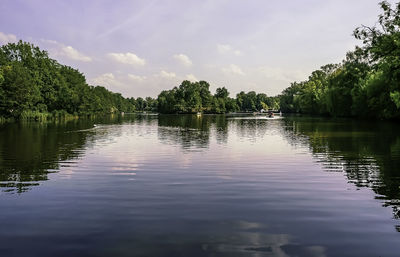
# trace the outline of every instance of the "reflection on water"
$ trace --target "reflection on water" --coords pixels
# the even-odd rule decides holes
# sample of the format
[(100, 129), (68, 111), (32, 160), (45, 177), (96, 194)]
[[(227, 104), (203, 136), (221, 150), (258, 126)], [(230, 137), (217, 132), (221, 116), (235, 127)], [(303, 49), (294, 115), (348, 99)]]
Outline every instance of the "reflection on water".
[(327, 120), (312, 118), (305, 119), (287, 118), (285, 122), (286, 136), (292, 144), (296, 144), (300, 143), (309, 147), (314, 156), (320, 160), (323, 165), (325, 171), (340, 172), (345, 172), (349, 182), (353, 183), (359, 187), (368, 187), (374, 190), (377, 199), (384, 200), (384, 205), (391, 205), (393, 208), (394, 218), (398, 219), (400, 214), (400, 125), (395, 123), (355, 121), (353, 120)]
[(37, 123), (31, 122), (24, 122), (0, 125), (0, 189), (4, 192), (16, 192), (21, 193), (27, 190), (32, 186), (39, 185), (39, 182), (48, 179), (48, 174), (59, 171), (60, 167), (66, 167), (73, 165), (74, 161), (85, 153), (85, 148), (90, 147), (94, 141), (108, 140), (108, 135), (117, 136), (120, 130), (113, 130), (113, 131), (101, 129), (101, 126), (107, 124), (120, 124), (123, 122), (132, 122), (149, 125), (156, 120), (150, 116), (133, 116), (127, 115), (127, 117), (114, 115), (95, 119), (74, 120), (62, 122)]
[(192, 115), (161, 115), (158, 119), (158, 136), (159, 140), (165, 143), (182, 145), (183, 149), (202, 148), (207, 148), (209, 143), (209, 136), (211, 124), (211, 119), (207, 118), (211, 116), (205, 118)]
[(209, 148), (210, 133), (215, 133), (216, 139), (218, 143), (222, 144), (227, 142), (228, 134), (228, 121), (225, 115), (204, 115), (200, 116), (190, 115), (160, 115), (158, 118), (158, 137), (161, 142), (168, 144), (177, 144), (182, 146), (186, 150), (200, 150), (203, 148)]
[(31, 123), (9, 124), (0, 126), (0, 252), (5, 256), (313, 256), (397, 256), (400, 249), (398, 242), (400, 187), (400, 132), (398, 124), (291, 117), (280, 119), (266, 119), (254, 116), (192, 115), (127, 115), (87, 120), (77, 120), (60, 123)]
[(6, 193), (16, 191), (20, 193), (23, 192), (32, 185), (38, 185), (39, 181), (47, 180), (47, 174), (58, 170), (61, 162), (67, 163), (67, 161), (77, 159), (82, 153), (82, 149), (86, 142), (88, 132), (84, 133), (73, 133), (65, 134), (70, 130), (80, 128), (81, 124), (73, 123), (75, 124), (52, 124), (32, 123), (8, 124), (0, 130), (0, 179), (1, 183), (0, 185)]

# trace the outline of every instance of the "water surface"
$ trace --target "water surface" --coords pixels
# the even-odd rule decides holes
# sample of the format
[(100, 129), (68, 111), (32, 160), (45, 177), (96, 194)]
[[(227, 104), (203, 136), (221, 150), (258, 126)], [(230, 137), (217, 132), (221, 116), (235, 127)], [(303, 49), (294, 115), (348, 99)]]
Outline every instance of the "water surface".
[(127, 115), (94, 120), (80, 120), (58, 123), (28, 123), (8, 124), (0, 126), (0, 256), (335, 256), (399, 256), (400, 248), (399, 204), (400, 194), (400, 125), (392, 123), (290, 117), (274, 119), (252, 116), (205, 115), (201, 117), (177, 115)]

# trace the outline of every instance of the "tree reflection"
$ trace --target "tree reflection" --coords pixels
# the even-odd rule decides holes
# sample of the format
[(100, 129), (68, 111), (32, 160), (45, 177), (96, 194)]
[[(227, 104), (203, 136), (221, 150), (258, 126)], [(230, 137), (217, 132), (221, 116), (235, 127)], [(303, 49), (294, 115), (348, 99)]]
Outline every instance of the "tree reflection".
[[(248, 116), (204, 115), (200, 116), (194, 115), (159, 115), (158, 120), (158, 137), (161, 142), (168, 144), (178, 145), (187, 150), (199, 150), (209, 148), (210, 138), (215, 138), (217, 144), (227, 144), (228, 140), (229, 131), (233, 130), (239, 137), (254, 141), (267, 135), (269, 129), (271, 129), (271, 125), (264, 119), (257, 119), (253, 116)], [(275, 121), (274, 123), (275, 127), (277, 124)]]
[(217, 136), (217, 140), (222, 141), (226, 141), (227, 135), (227, 124), (224, 115), (215, 116), (217, 115), (204, 115), (200, 116), (194, 115), (159, 115), (158, 120), (158, 137), (160, 141), (169, 144), (176, 144), (187, 150), (197, 150), (209, 147), (211, 130), (214, 125)]
[(211, 116), (213, 121), (215, 125), (214, 125), (216, 136), (217, 143), (222, 144), (226, 144), (228, 139), (228, 120), (225, 115), (213, 115), (215, 116)]
[(344, 171), (349, 181), (360, 187), (369, 187), (377, 194), (376, 198), (384, 201), (384, 206), (393, 206), (394, 217), (398, 219), (398, 207), (400, 203), (400, 125), (395, 123), (383, 122), (372, 122), (353, 120), (329, 120), (313, 118), (289, 118), (285, 120), (285, 137), (293, 144), (298, 144), (307, 145), (315, 156), (323, 165), (326, 171), (335, 172), (339, 172)]
[(48, 180), (48, 174), (58, 172), (62, 163), (75, 160), (82, 156), (86, 147), (91, 145), (91, 141), (94, 140), (96, 134), (105, 132), (93, 129), (97, 123), (106, 124), (118, 124), (131, 121), (148, 122), (152, 120), (148, 117), (129, 116), (123, 117), (116, 115), (108, 116), (58, 122), (38, 123), (40, 122), (25, 122), (8, 124), (4, 124), (0, 129), (0, 187), (2, 192), (16, 192), (21, 193), (36, 185), (41, 181)]
[(1, 151), (0, 158), (0, 181), (4, 181), (0, 186), (6, 191), (12, 192), (16, 191), (20, 193), (28, 189), (30, 186), (39, 184), (34, 182), (47, 180), (47, 174), (59, 170), (59, 161), (71, 160), (77, 158), (80, 154), (79, 150), (85, 145), (87, 133), (67, 133), (71, 126), (76, 126), (76, 120), (62, 124), (30, 123), (9, 124), (0, 130), (0, 147)]
[[(249, 117), (251, 118), (235, 118), (234, 121), (235, 121), (235, 125), (236, 133), (239, 137), (248, 139), (249, 141), (254, 142), (263, 137), (266, 136), (270, 129), (271, 121), (269, 123), (267, 120), (263, 119), (258, 119), (254, 117)], [(274, 124), (276, 123), (275, 121)]]

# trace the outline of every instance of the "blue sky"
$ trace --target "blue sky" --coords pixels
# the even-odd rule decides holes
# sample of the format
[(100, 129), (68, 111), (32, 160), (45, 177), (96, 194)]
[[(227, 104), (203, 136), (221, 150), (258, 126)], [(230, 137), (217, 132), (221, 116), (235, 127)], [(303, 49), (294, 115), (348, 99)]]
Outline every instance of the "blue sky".
[(226, 86), (233, 96), (241, 90), (262, 92), (272, 95), (278, 94), (293, 81), (305, 80), (312, 71), (325, 64), (341, 62), (346, 52), (352, 50), (359, 42), (353, 38), (352, 31), (361, 24), (374, 25), (380, 12), (377, 0), (299, 0), (295, 1), (261, 0), (196, 0), (133, 1), (115, 0), (80, 1), (72, 0), (59, 1), (43, 0), (1, 0), (0, 5), (0, 44), (22, 39), (33, 43), (49, 51), (50, 56), (62, 63), (77, 68), (86, 75), (88, 82), (93, 85), (101, 85), (113, 91), (120, 92), (127, 97), (150, 96), (155, 97), (162, 90), (178, 86), (182, 80), (205, 80), (210, 83), (212, 93), (217, 87)]

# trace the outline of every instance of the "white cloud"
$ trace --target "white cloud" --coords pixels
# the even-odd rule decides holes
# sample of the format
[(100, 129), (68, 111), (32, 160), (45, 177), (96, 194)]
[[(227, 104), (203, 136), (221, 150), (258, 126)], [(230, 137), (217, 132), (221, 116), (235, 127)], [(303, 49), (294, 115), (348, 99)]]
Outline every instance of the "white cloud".
[(73, 60), (76, 60), (86, 62), (90, 62), (93, 60), (89, 57), (84, 55), (77, 50), (70, 46), (65, 46), (61, 48), (60, 54)]
[(192, 62), (188, 56), (184, 54), (177, 54), (173, 56), (173, 57), (177, 60), (182, 64), (183, 64), (183, 65), (188, 67), (192, 65)]
[(233, 53), (233, 54), (237, 56), (241, 56), (242, 54), (242, 52), (238, 50), (234, 50)]
[(217, 44), (217, 48), (219, 53), (224, 54), (225, 54), (232, 50), (232, 47), (230, 45), (226, 44)]
[(95, 85), (104, 86), (108, 86), (116, 84), (116, 82), (117, 82), (113, 73), (105, 73), (91, 80), (91, 83)]
[(232, 54), (237, 56), (241, 56), (242, 54), (242, 52), (238, 50), (233, 48), (231, 45), (227, 44), (217, 44), (217, 49), (220, 54)]
[(178, 86), (181, 81), (186, 78), (173, 72), (162, 70), (160, 72), (151, 74), (147, 76), (121, 72), (108, 72), (88, 80), (90, 85), (94, 85), (103, 86), (110, 90), (114, 92), (120, 93), (126, 97), (137, 97), (139, 96), (144, 97), (149, 96), (156, 97), (162, 90), (169, 89), (173, 88), (174, 86)]
[(50, 54), (51, 54), (57, 57), (57, 56), (61, 56), (66, 57), (70, 59), (85, 62), (91, 62), (92, 58), (83, 54), (76, 49), (71, 46), (67, 46), (59, 42), (53, 40), (41, 39), (42, 42), (52, 45), (49, 50)]
[(297, 70), (285, 70), (281, 68), (263, 66), (258, 68), (257, 67), (257, 72), (261, 75), (266, 78), (288, 82), (303, 80), (307, 78), (307, 73), (303, 71)]
[(41, 42), (52, 44), (60, 44), (58, 42), (54, 40), (44, 39), (40, 39)]
[(186, 79), (192, 82), (200, 81), (192, 74), (188, 74), (187, 76), (186, 74)]
[(245, 75), (245, 74), (241, 69), (239, 66), (232, 64), (230, 66), (222, 69), (223, 72), (226, 73), (238, 75), (242, 75), (241, 76)]
[(160, 77), (168, 79), (175, 78), (176, 78), (176, 74), (172, 72), (167, 72), (163, 70), (162, 70), (159, 75)]
[(132, 74), (128, 74), (128, 78), (132, 80), (137, 82), (141, 82), (145, 80), (147, 78), (144, 76), (140, 76)]
[(123, 74), (116, 74), (116, 75), (110, 72), (109, 73), (105, 73), (100, 75), (99, 76), (89, 80), (89, 84), (98, 86), (102, 86), (113, 92), (118, 93), (120, 93), (126, 97), (129, 97), (134, 96), (137, 94), (135, 91), (136, 86), (140, 84), (138, 83), (132, 83), (132, 78)]
[(4, 44), (17, 42), (17, 39), (15, 35), (11, 34), (7, 34), (0, 32), (0, 44)]
[(138, 57), (136, 54), (127, 52), (128, 53), (109, 53), (108, 56), (115, 61), (118, 62), (125, 64), (128, 64), (138, 66), (144, 66), (146, 62), (144, 59)]

